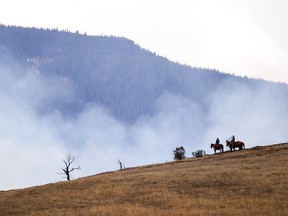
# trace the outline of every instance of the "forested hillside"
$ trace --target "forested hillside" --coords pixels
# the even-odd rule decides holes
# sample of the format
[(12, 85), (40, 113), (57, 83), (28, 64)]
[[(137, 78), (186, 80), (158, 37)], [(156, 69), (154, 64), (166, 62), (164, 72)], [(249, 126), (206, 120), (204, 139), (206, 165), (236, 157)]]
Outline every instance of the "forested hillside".
[[(62, 114), (71, 115), (81, 111), (86, 104), (91, 102), (101, 104), (120, 120), (132, 122), (142, 115), (152, 115), (155, 111), (155, 101), (164, 93), (169, 93), (192, 100), (204, 109), (208, 109), (212, 94), (221, 83), (227, 81), (230, 87), (244, 84), (254, 90), (267, 86), (279, 89), (278, 85), (273, 84), (258, 80), (236, 77), (213, 70), (194, 68), (171, 62), (167, 59), (143, 49), (132, 41), (124, 38), (101, 36), (90, 36), (55, 30), (47, 30), (30, 28), (8, 27), (2, 25), (0, 28), (1, 60), (5, 59), (3, 53), (8, 54), (15, 60), (26, 67), (30, 67), (45, 77), (53, 76), (68, 81), (73, 93), (73, 98), (64, 98), (56, 103), (53, 99), (49, 105), (41, 108), (40, 112), (50, 112), (55, 109), (61, 110)], [(284, 89), (288, 92), (285, 85)]]

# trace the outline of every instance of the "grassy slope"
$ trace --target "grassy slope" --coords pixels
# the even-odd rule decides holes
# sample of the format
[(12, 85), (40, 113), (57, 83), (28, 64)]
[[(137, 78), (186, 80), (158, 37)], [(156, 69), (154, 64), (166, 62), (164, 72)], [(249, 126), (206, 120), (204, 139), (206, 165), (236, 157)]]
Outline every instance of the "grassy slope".
[(226, 152), (221, 154), (211, 155), (201, 158), (192, 158), (182, 161), (134, 168), (108, 173), (101, 174), (67, 182), (63, 182), (19, 190), (4, 191), (0, 192), (0, 215), (114, 215), (146, 215), (229, 215), (285, 215), (288, 211), (288, 143), (262, 147), (256, 147), (252, 149), (234, 152)]

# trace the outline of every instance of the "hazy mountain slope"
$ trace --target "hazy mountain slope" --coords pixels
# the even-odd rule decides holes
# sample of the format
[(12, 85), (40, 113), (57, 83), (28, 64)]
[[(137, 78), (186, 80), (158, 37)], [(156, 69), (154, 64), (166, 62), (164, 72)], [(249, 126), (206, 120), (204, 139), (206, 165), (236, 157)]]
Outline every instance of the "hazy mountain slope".
[(2, 189), (18, 188), (58, 181), (60, 177), (57, 173), (61, 167), (62, 160), (69, 151), (77, 157), (82, 168), (74, 177), (85, 176), (118, 168), (117, 160), (121, 159), (127, 167), (163, 162), (173, 160), (172, 152), (176, 147), (183, 146), (186, 151), (186, 156), (191, 156), (191, 152), (201, 148), (211, 154), (210, 144), (219, 137), (221, 142), (225, 144), (225, 140), (234, 135), (249, 147), (274, 143), (288, 142), (288, 117), (287, 113), (288, 101), (288, 86), (284, 84), (274, 83), (261, 80), (237, 77), (212, 70), (196, 68), (178, 64), (141, 48), (132, 41), (124, 38), (82, 35), (63, 31), (16, 27), (0, 25), (0, 160), (2, 164), (10, 164), (3, 167), (0, 185)]
[(191, 158), (183, 161), (133, 168), (115, 172), (105, 173), (68, 182), (64, 182), (19, 190), (4, 191), (0, 192), (0, 212), (5, 215), (128, 215), (200, 215), (221, 215), (225, 216), (236, 215), (285, 215), (288, 210), (288, 203), (287, 199), (288, 193), (288, 144), (273, 145), (264, 147), (257, 147), (247, 150), (211, 155), (199, 159)]
[(1, 47), (9, 51), (13, 58), (27, 67), (32, 67), (45, 77), (55, 76), (70, 82), (74, 97), (56, 103), (52, 102), (48, 107), (41, 107), (41, 112), (50, 112), (54, 109), (61, 110), (62, 114), (72, 115), (82, 110), (87, 103), (94, 102), (101, 104), (110, 110), (114, 116), (121, 120), (128, 121), (134, 121), (141, 115), (154, 114), (155, 102), (164, 92), (189, 98), (199, 105), (204, 109), (208, 107), (211, 94), (223, 81), (228, 80), (231, 86), (244, 84), (256, 89), (258, 85), (272, 85), (266, 82), (236, 77), (211, 70), (192, 68), (171, 62), (164, 58), (142, 49), (132, 41), (124, 38), (88, 36), (53, 30), (43, 30), (37, 29), (0, 26), (0, 41)]

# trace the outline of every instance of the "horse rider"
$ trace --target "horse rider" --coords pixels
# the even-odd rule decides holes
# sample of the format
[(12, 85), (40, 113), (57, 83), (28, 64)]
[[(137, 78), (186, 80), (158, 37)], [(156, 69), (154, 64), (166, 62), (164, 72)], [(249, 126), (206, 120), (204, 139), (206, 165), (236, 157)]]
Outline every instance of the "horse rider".
[(221, 139), (217, 138), (215, 143), (216, 145), (220, 144), (220, 140)]
[(232, 145), (233, 147), (235, 142), (235, 138), (234, 134), (231, 138)]

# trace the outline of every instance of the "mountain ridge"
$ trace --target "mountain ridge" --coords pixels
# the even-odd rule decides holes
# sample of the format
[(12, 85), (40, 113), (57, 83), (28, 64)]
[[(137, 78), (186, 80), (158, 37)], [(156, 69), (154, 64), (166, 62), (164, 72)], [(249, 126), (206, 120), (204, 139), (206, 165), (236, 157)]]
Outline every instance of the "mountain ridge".
[[(1, 34), (0, 38), (1, 44), (7, 46), (15, 58), (28, 67), (32, 67), (46, 76), (61, 76), (70, 80), (75, 92), (72, 104), (68, 102), (64, 103), (61, 111), (64, 115), (67, 107), (73, 111), (77, 106), (76, 110), (84, 110), (80, 103), (74, 101), (85, 99), (85, 102), (98, 102), (110, 110), (114, 116), (121, 120), (134, 122), (143, 113), (150, 114), (154, 113), (153, 106), (156, 100), (165, 92), (187, 97), (205, 106), (207, 102), (202, 100), (205, 97), (209, 98), (212, 92), (208, 88), (213, 85), (217, 86), (224, 81), (227, 80), (233, 84), (234, 82), (252, 85), (257, 85), (257, 83), (264, 83), (267, 81), (250, 79), (246, 77), (239, 77), (228, 74), (221, 73), (216, 70), (203, 69), (177, 64), (155, 54), (143, 49), (132, 41), (125, 38), (93, 36), (82, 35), (63, 31), (28, 28), (11, 27), (1, 26), (0, 28)], [(127, 110), (127, 106), (135, 108), (132, 110)]]

